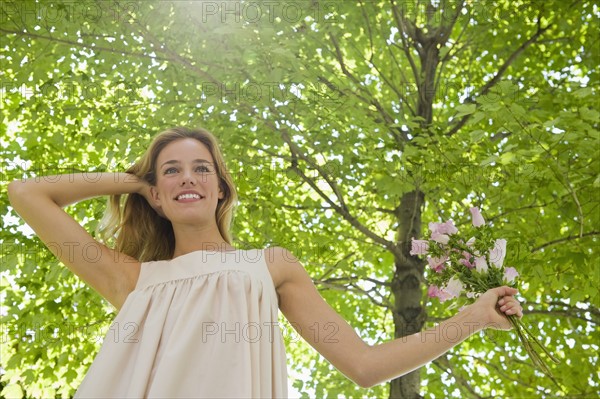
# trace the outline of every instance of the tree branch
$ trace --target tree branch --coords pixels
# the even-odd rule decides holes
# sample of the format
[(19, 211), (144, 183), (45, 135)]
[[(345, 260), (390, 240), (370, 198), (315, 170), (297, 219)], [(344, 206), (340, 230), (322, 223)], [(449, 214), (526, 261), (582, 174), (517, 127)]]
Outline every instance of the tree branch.
[[(467, 25), (468, 27), (468, 22), (465, 23), (454, 42), (444, 57), (440, 59), (440, 63), (438, 75), (434, 87), (434, 92), (437, 93), (439, 89), (443, 69), (447, 63), (447, 61), (451, 59), (450, 55), (452, 51), (457, 44), (460, 40), (466, 30)], [(440, 51), (443, 45), (444, 48), (456, 23), (459, 15), (464, 5), (464, 0), (457, 7), (457, 11), (453, 16), (451, 22), (451, 26), (443, 40), (444, 41), (440, 40)], [(459, 52), (460, 52), (461, 48), (457, 48), (459, 49), (453, 54), (453, 56)], [(442, 7), (446, 7), (443, 4)]]
[(283, 140), (288, 146), (292, 154), (296, 159), (301, 159), (317, 171), (325, 180), (334, 193), (340, 204), (335, 203), (329, 196), (322, 191), (320, 187), (298, 167), (297, 163), (292, 163), (291, 168), (297, 172), (309, 186), (335, 210), (339, 214), (354, 227), (375, 242), (383, 246), (394, 253), (398, 251), (394, 244), (373, 232), (360, 222), (350, 213), (342, 195), (337, 185), (325, 172), (320, 166), (315, 163), (302, 153), (286, 132), (282, 130), (281, 133)]
[[(517, 382), (520, 386), (524, 385), (528, 387), (539, 391), (540, 388), (527, 383), (521, 379), (515, 379), (513, 375), (506, 372), (506, 370), (486, 361), (481, 358), (476, 356), (463, 354), (459, 353), (453, 353), (454, 356), (462, 358), (472, 359), (468, 362), (471, 363), (478, 362), (484, 364), (486, 368), (490, 368), (494, 370), (495, 374), (502, 376), (503, 381), (504, 380)], [(514, 361), (532, 367), (532, 364), (525, 362), (520, 361), (515, 358), (510, 358)], [(545, 393), (544, 391), (541, 392)]]
[(531, 310), (524, 310), (522, 314), (540, 314), (552, 316), (559, 315), (568, 318), (573, 318), (581, 320), (590, 323), (598, 325), (598, 320), (590, 319), (587, 318), (583, 315), (577, 314), (580, 312), (586, 312), (588, 310), (578, 309), (579, 312), (575, 312), (567, 310), (558, 310), (536, 309)]
[[(377, 100), (369, 90), (350, 72), (346, 66), (341, 49), (337, 40), (333, 34), (330, 34), (331, 41), (335, 48), (335, 54), (341, 69), (345, 76), (347, 76), (356, 86), (356, 90), (353, 92), (357, 97), (362, 99), (366, 103), (374, 106), (380, 115), (388, 125), (394, 124), (394, 118), (389, 115), (385, 110), (385, 109)], [(366, 93), (367, 97), (362, 97), (356, 94), (359, 90)]]
[(373, 57), (374, 53), (373, 34), (372, 31), (370, 21), (367, 14), (365, 9), (365, 5), (362, 0), (359, 0), (359, 2), (363, 18), (367, 27), (367, 30), (369, 38), (370, 48), (370, 53), (371, 51), (369, 62), (372, 62)]
[(157, 49), (156, 51), (160, 51), (169, 54), (171, 58), (169, 58), (172, 62), (177, 61), (182, 64), (194, 71), (200, 76), (208, 79), (212, 83), (219, 85), (223, 84), (207, 72), (198, 67), (189, 59), (182, 56), (177, 52), (172, 50), (158, 40), (147, 28), (148, 27), (141, 25), (138, 20), (136, 23), (139, 27), (141, 35), (147, 40), (154, 45)]
[(395, 0), (390, 0), (392, 7), (392, 11), (401, 39), (403, 46), (397, 46), (405, 53), (410, 65), (418, 88), (421, 84), (420, 78), (420, 74), (410, 51), (410, 47), (407, 42), (407, 36), (414, 40), (415, 38), (415, 34), (414, 29), (412, 32), (408, 32), (408, 27), (404, 23), (403, 17), (398, 10), (396, 5)]
[(345, 284), (354, 284), (358, 279), (368, 281), (381, 286), (391, 287), (392, 283), (382, 281), (375, 279), (367, 277), (351, 276), (345, 276), (341, 277), (333, 277), (325, 279), (322, 277), (319, 281), (330, 283)]
[[(553, 24), (549, 24), (543, 28), (541, 26), (541, 16), (538, 16), (538, 28), (534, 35), (531, 37), (515, 50), (498, 70), (494, 77), (483, 86), (479, 92), (479, 96), (483, 96), (487, 94), (491, 88), (497, 84), (504, 75), (506, 71), (515, 60), (532, 44), (536, 42), (538, 38), (550, 28)], [(452, 136), (463, 127), (472, 115), (472, 113), (461, 118), (445, 135), (448, 136)], [(466, 103), (474, 103), (475, 99), (472, 97), (464, 102)]]
[(111, 47), (95, 46), (88, 45), (71, 40), (55, 38), (28, 32), (26, 31), (14, 31), (2, 28), (0, 28), (0, 33), (9, 34), (14, 34), (21, 36), (44, 40), (77, 47), (89, 49), (96, 51), (103, 51), (117, 54), (150, 59), (168, 61), (173, 61), (172, 59), (158, 56), (153, 56), (143, 53), (137, 53), (116, 49)]
[(456, 379), (458, 383), (464, 387), (474, 398), (482, 399), (481, 395), (478, 395), (468, 382), (462, 375), (460, 372), (456, 372), (454, 368), (447, 355), (445, 355), (431, 362), (442, 371), (447, 373)]
[[(383, 307), (388, 309), (392, 309), (392, 305), (387, 298), (382, 297), (378, 292), (373, 289), (369, 290), (365, 290), (357, 286), (353, 283), (346, 285), (328, 282), (327, 280), (313, 280), (314, 284), (323, 287), (323, 289), (332, 289), (340, 291), (358, 293), (365, 296), (373, 303), (378, 306)], [(375, 291), (377, 295), (381, 298), (379, 300), (372, 296), (371, 291)]]
[(518, 212), (527, 209), (533, 209), (545, 207), (555, 202), (556, 202), (556, 200), (554, 201), (541, 204), (532, 204), (517, 208), (508, 209), (504, 212), (495, 215), (488, 218), (489, 221), (493, 221), (499, 218), (506, 216), (506, 215), (514, 212)]
[(553, 155), (549, 148), (546, 148), (534, 134), (522, 123), (520, 119), (515, 116), (507, 106), (507, 110), (513, 117), (516, 122), (521, 128), (524, 131), (538, 144), (547, 155), (550, 158), (554, 159), (557, 163), (549, 163), (550, 168), (554, 173), (558, 180), (572, 196), (577, 208), (579, 219), (580, 237), (583, 237), (584, 223), (584, 219), (583, 210), (577, 194), (568, 177), (568, 173), (565, 173), (560, 167), (559, 159)]

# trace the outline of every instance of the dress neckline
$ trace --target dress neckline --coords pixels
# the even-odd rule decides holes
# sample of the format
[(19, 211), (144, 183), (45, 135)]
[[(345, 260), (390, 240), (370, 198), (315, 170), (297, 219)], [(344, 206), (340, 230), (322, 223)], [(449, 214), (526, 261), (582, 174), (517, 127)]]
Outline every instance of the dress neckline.
[[(222, 254), (235, 253), (243, 251), (250, 251), (248, 250), (240, 249), (226, 250), (204, 249), (197, 249), (199, 250), (194, 250), (189, 252), (170, 259), (168, 260), (171, 261), (176, 260), (189, 255), (194, 254), (200, 253), (213, 254)], [(254, 249), (249, 249), (252, 250), (256, 250)]]

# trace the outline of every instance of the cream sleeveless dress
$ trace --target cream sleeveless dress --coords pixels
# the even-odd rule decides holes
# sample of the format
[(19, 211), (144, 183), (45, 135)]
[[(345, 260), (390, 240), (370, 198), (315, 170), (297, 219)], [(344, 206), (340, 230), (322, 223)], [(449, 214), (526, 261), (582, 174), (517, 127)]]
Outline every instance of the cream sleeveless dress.
[(143, 262), (135, 290), (130, 293), (108, 332), (100, 351), (75, 395), (77, 398), (287, 398), (287, 377), (285, 351), (281, 331), (278, 325), (278, 304), (276, 292), (266, 263), (264, 250), (238, 250), (229, 252), (209, 251), (195, 251), (168, 261)]

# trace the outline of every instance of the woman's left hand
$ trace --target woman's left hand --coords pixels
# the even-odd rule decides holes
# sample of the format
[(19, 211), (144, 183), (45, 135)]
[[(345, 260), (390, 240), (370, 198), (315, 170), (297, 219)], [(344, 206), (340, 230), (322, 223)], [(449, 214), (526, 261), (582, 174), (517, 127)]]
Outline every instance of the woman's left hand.
[(506, 316), (515, 316), (519, 318), (523, 317), (522, 307), (519, 301), (513, 296), (518, 293), (517, 289), (505, 286), (494, 288), (489, 290), (480, 296), (476, 302), (472, 306), (476, 308), (482, 317), (481, 320), (486, 322), (485, 327), (504, 330), (512, 329), (512, 325)]

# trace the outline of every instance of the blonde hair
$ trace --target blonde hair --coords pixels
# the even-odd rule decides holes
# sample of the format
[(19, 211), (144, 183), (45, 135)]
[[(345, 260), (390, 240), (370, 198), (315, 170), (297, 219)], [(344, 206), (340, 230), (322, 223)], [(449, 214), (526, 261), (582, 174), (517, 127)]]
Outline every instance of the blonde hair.
[[(126, 195), (124, 203), (119, 195), (110, 196), (108, 207), (98, 231), (101, 238), (106, 242), (114, 239), (116, 250), (131, 256), (141, 262), (172, 259), (175, 247), (175, 238), (171, 222), (167, 219), (159, 216), (142, 195), (135, 193)], [(160, 133), (155, 137), (147, 151), (143, 155), (139, 161), (129, 168), (126, 172), (134, 175), (152, 185), (156, 185), (156, 165), (158, 156), (163, 149), (173, 141), (189, 138), (196, 139), (207, 147), (213, 158), (217, 175), (219, 179), (219, 186), (223, 193), (223, 198), (219, 200), (215, 215), (219, 231), (227, 243), (232, 244), (230, 229), (234, 208), (237, 201), (237, 193), (232, 179), (225, 166), (224, 160), (216, 138), (209, 132), (201, 128), (193, 129), (182, 127), (174, 127)]]

